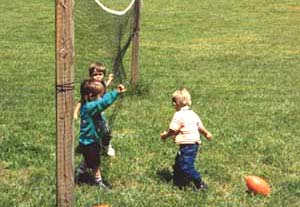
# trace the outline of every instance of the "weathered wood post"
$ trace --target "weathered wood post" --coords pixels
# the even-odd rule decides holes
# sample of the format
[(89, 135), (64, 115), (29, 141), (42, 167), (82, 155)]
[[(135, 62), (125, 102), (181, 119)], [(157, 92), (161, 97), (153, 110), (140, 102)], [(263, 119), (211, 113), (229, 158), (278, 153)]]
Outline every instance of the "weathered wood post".
[(133, 32), (132, 49), (132, 53), (131, 72), (131, 84), (132, 88), (135, 88), (137, 84), (138, 80), (139, 72), (139, 46), (140, 40), (139, 33), (141, 25), (141, 0), (136, 0), (134, 4), (134, 19)]
[(57, 207), (69, 207), (73, 206), (74, 176), (73, 167), (74, 169), (74, 143), (73, 120), (73, 115), (72, 117), (74, 101), (73, 99), (74, 77), (74, 29), (73, 20), (74, 0), (56, 0), (55, 16), (56, 36), (56, 141), (56, 191), (57, 189), (56, 197)]

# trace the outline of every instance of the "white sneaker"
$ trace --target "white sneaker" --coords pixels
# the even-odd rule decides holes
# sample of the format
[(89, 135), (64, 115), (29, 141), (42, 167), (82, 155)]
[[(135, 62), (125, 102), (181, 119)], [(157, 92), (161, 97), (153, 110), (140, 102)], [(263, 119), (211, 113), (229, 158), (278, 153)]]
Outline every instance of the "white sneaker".
[(111, 145), (108, 145), (107, 151), (107, 155), (112, 157), (115, 156), (115, 151), (112, 147)]

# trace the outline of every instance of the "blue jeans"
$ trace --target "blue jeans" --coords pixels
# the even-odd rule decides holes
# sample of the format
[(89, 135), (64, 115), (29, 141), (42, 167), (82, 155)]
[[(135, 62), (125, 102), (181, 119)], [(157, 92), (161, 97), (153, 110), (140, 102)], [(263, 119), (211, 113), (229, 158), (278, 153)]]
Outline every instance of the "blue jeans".
[(194, 163), (198, 152), (199, 146), (198, 144), (183, 144), (185, 145), (180, 145), (180, 148), (176, 156), (175, 161), (175, 168), (176, 168), (183, 172), (184, 176), (186, 176), (187, 179), (194, 181), (200, 181), (201, 179), (201, 175), (195, 168)]

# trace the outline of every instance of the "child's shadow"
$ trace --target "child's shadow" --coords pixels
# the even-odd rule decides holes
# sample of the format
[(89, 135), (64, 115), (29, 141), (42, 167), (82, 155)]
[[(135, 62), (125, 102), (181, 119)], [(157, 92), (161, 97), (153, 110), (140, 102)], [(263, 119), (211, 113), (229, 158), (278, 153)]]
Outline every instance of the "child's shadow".
[(173, 180), (173, 176), (171, 171), (170, 170), (166, 168), (166, 169), (159, 170), (156, 172), (158, 177), (161, 179), (159, 180), (161, 180), (168, 183), (169, 182)]
[(84, 173), (79, 175), (79, 176), (75, 182), (76, 182), (76, 184), (80, 185), (84, 184), (93, 185), (94, 183), (94, 178), (92, 174), (93, 173), (87, 172)]

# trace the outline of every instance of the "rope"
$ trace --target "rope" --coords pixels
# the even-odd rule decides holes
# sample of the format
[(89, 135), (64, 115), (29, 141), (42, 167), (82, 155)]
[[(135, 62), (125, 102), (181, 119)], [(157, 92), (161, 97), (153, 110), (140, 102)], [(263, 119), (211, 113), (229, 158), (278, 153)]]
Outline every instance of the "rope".
[(74, 87), (74, 82), (71, 83), (59, 84), (56, 85), (56, 88), (57, 92), (64, 92), (73, 90), (75, 86)]
[(128, 7), (124, 10), (123, 11), (119, 11), (111, 9), (110, 9), (104, 5), (98, 0), (95, 0), (96, 3), (104, 10), (109, 13), (117, 15), (121, 15), (120, 16), (125, 14), (132, 6), (134, 4), (135, 0), (132, 0)]

